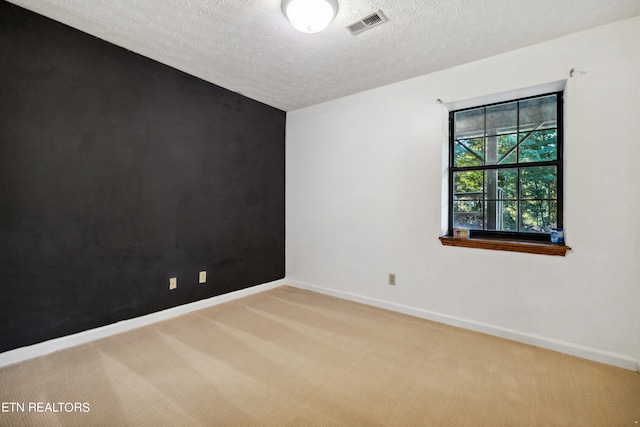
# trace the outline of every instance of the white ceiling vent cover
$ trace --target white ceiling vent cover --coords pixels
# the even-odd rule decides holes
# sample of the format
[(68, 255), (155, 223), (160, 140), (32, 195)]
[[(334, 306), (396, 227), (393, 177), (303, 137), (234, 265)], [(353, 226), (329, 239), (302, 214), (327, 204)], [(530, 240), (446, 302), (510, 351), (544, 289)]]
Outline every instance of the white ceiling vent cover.
[(353, 35), (356, 35), (362, 32), (370, 29), (383, 23), (387, 21), (386, 17), (382, 14), (381, 10), (366, 16), (352, 23), (346, 27), (349, 32)]

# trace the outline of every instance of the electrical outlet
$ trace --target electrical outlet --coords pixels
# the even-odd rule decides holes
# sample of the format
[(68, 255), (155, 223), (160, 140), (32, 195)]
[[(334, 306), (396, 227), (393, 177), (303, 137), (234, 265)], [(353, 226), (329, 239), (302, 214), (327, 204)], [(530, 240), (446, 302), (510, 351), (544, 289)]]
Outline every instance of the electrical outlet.
[(169, 279), (169, 290), (173, 290), (177, 288), (177, 278), (175, 277)]
[(394, 274), (389, 274), (389, 285), (391, 285), (395, 286), (396, 284), (396, 275)]
[(199, 283), (201, 284), (206, 283), (206, 271), (201, 271), (199, 274)]

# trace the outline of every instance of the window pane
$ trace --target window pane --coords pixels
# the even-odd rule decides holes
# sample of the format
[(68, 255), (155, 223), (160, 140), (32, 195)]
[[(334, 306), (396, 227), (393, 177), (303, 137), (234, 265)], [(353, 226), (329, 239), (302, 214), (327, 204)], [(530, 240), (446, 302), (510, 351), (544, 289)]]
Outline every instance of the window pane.
[(520, 205), (522, 213), (521, 218), (521, 231), (526, 232), (550, 233), (552, 228), (557, 228), (557, 202), (553, 201), (522, 201)]
[(454, 196), (456, 200), (468, 198), (473, 198), (477, 197), (482, 198), (483, 182), (483, 171), (469, 171), (467, 172), (458, 172), (454, 173)]
[(520, 131), (540, 130), (557, 127), (557, 95), (551, 95), (544, 97), (520, 101), (520, 112), (519, 117)]
[[(485, 171), (484, 187), (485, 209), (485, 217), (484, 225), (486, 230), (493, 230), (504, 231), (505, 217), (509, 217), (509, 212), (505, 213), (505, 201), (515, 202), (517, 198), (517, 186), (518, 174), (517, 169), (504, 169), (500, 170), (491, 170)], [(511, 220), (507, 222), (509, 227), (516, 228), (516, 216), (513, 216)], [(516, 215), (517, 212), (511, 212)], [(510, 207), (513, 211), (513, 206)]]
[(465, 140), (455, 141), (454, 146), (455, 153), (454, 154), (454, 166), (459, 167), (484, 165), (484, 138), (476, 138)]
[(483, 208), (482, 203), (482, 187), (483, 173), (480, 171), (471, 171), (469, 172), (459, 172), (454, 174), (454, 227), (474, 229), (482, 229)]
[(517, 158), (516, 155), (516, 144), (517, 138), (515, 134), (511, 134), (507, 135), (500, 135), (497, 142), (498, 158), (497, 164), (501, 164), (516, 163)]
[(478, 196), (477, 200), (455, 201), (454, 204), (454, 222), (453, 227), (459, 228), (478, 229), (482, 230), (482, 223), (483, 215), (482, 208), (483, 208), (481, 199)]
[(484, 136), (484, 108), (479, 108), (477, 109), (469, 110), (460, 112), (456, 112), (454, 117), (455, 123), (455, 139), (463, 139), (474, 138)]
[(493, 231), (517, 231), (517, 222), (518, 214), (517, 210), (518, 204), (516, 200), (497, 200), (493, 201), (485, 201), (486, 214), (485, 217), (485, 229)]
[(511, 102), (513, 103), (502, 104), (489, 107), (486, 108), (486, 135), (498, 135), (508, 133), (513, 133), (517, 131), (517, 112), (518, 102)]
[(520, 135), (521, 141), (519, 152), (520, 162), (532, 162), (552, 160), (556, 160), (557, 156), (557, 129), (550, 129), (550, 130), (531, 132)]
[(485, 171), (485, 178), (484, 182), (485, 198), (490, 199), (504, 200), (505, 199), (517, 199), (517, 184), (518, 176), (517, 169), (503, 169), (501, 170), (493, 170)]
[(557, 199), (557, 175), (556, 166), (549, 166), (547, 167), (540, 167), (522, 168), (520, 175), (520, 190), (522, 199)]

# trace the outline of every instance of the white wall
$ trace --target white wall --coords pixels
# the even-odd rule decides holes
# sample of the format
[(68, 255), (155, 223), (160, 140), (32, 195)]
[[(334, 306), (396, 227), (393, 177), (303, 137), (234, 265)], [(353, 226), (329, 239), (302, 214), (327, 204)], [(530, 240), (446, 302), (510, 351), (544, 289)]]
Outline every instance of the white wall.
[[(513, 52), (288, 113), (287, 124), (287, 279), (290, 283), (548, 347), (636, 370), (640, 349), (640, 16)], [(447, 146), (446, 109), (435, 101), (439, 98), (447, 103), (518, 89), (568, 78), (565, 93), (565, 224), (567, 244), (573, 248), (565, 258), (443, 246), (439, 242), (443, 220), (443, 182)], [(388, 272), (397, 274), (397, 287), (387, 285)]]

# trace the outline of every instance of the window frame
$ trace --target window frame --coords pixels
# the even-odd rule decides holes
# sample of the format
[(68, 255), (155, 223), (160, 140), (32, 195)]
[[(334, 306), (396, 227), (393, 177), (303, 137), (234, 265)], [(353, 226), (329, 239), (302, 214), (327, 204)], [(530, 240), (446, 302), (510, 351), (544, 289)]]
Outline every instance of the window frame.
[[(447, 237), (452, 238), (454, 225), (454, 173), (464, 171), (480, 171), (510, 169), (515, 169), (519, 171), (524, 168), (551, 166), (555, 166), (557, 172), (556, 181), (557, 207), (556, 216), (557, 222), (555, 228), (564, 228), (563, 202), (564, 196), (564, 173), (563, 169), (564, 159), (564, 90), (559, 90), (535, 95), (501, 101), (487, 104), (483, 104), (449, 111), (448, 116), (449, 121), (448, 126), (449, 131), (448, 140), (449, 157), (448, 178), (448, 226)], [(489, 107), (545, 97), (553, 95), (557, 95), (556, 107), (557, 121), (556, 160), (522, 163), (518, 162), (500, 165), (496, 164), (492, 165), (470, 166), (458, 167), (454, 166), (455, 156), (455, 114), (460, 112)], [(550, 233), (523, 232), (519, 231), (477, 230), (472, 229), (469, 234), (471, 238), (550, 243)], [(518, 201), (522, 200), (518, 182)]]

